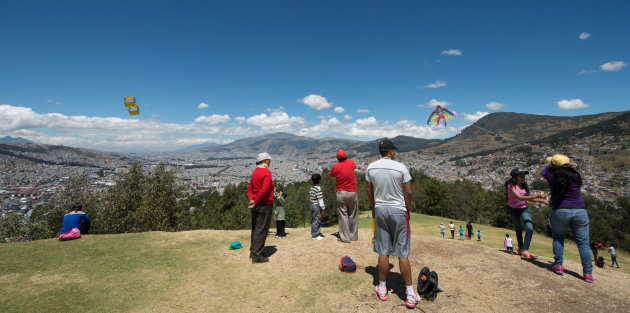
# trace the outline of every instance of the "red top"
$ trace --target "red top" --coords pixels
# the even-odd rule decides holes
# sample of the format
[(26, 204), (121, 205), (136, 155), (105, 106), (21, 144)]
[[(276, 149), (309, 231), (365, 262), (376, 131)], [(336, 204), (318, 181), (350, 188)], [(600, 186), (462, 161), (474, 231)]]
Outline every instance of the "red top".
[(274, 184), (272, 180), (272, 176), (270, 170), (263, 168), (256, 168), (253, 172), (250, 179), (247, 190), (247, 194), (248, 200), (254, 200), (255, 204), (263, 202), (267, 204), (273, 204), (273, 196)]
[(354, 171), (356, 167), (355, 163), (351, 160), (344, 160), (333, 165), (330, 171), (330, 176), (335, 177), (336, 181), (336, 191), (340, 191), (343, 190), (353, 192), (357, 192), (357, 187), (355, 173)]

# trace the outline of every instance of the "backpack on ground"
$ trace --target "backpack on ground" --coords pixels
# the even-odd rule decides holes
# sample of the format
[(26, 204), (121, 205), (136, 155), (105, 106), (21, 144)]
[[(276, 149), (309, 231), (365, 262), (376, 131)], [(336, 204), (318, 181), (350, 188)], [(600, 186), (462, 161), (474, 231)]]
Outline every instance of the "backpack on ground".
[(437, 297), (437, 293), (442, 290), (441, 289), (438, 284), (438, 274), (434, 271), (430, 271), (430, 268), (424, 267), (421, 271), (418, 277), (418, 294), (423, 297), (427, 300), (433, 301)]
[(347, 273), (352, 273), (356, 272), (357, 266), (355, 262), (349, 257), (345, 256), (341, 258), (341, 259), (339, 267), (340, 270)]

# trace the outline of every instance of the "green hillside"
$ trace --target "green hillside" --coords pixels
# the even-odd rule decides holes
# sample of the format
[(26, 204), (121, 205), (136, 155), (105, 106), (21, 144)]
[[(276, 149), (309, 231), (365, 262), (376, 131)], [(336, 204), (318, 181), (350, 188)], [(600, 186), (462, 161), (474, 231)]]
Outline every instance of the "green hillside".
[[(251, 264), (248, 258), (249, 230), (229, 231), (203, 230), (180, 232), (151, 232), (115, 235), (88, 235), (76, 241), (60, 242), (54, 239), (0, 245), (0, 307), (3, 312), (299, 312), (374, 312), (404, 310), (404, 301), (399, 298), (402, 289), (396, 258), (390, 259), (393, 267), (388, 284), (391, 300), (381, 303), (373, 294), (376, 258), (370, 247), (371, 223), (362, 213), (359, 241), (348, 244), (338, 243), (333, 235), (337, 227), (324, 228), (325, 240), (310, 241), (307, 228), (289, 229), (287, 239), (268, 238), (265, 250), (272, 260), (266, 264)], [(440, 283), (446, 290), (435, 302), (422, 302), (419, 308), (430, 311), (478, 311), (509, 311), (512, 307), (506, 296), (521, 304), (520, 309), (539, 312), (550, 308), (554, 311), (589, 312), (593, 307), (569, 300), (573, 297), (585, 297), (590, 302), (607, 303), (609, 310), (618, 311), (630, 305), (630, 283), (628, 255), (623, 253), (618, 256), (622, 269), (594, 270), (596, 284), (590, 285), (570, 273), (580, 272), (575, 245), (567, 241), (565, 267), (568, 273), (560, 277), (546, 270), (551, 254), (550, 239), (534, 234), (532, 251), (539, 259), (529, 262), (502, 252), (502, 237), (510, 230), (474, 225), (483, 232), (482, 241), (439, 239), (438, 222), (449, 223), (446, 218), (411, 214), (412, 246), (411, 263), (414, 276), (426, 265), (440, 273)], [(356, 274), (343, 274), (336, 268), (342, 255), (351, 255), (360, 266)], [(242, 241), (245, 249), (228, 251), (229, 243), (234, 240)], [(568, 300), (554, 298), (556, 294), (564, 294)], [(550, 303), (545, 296), (555, 300)], [(478, 292), (483, 287), (483, 296)]]

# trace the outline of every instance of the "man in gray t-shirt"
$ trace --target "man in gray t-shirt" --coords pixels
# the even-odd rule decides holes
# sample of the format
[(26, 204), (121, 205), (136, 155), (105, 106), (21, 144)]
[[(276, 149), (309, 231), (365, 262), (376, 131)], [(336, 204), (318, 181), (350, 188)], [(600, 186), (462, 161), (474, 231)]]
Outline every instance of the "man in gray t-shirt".
[(420, 300), (413, 287), (410, 263), (408, 259), (410, 242), (409, 219), (408, 211), (411, 205), (411, 177), (406, 167), (401, 163), (394, 161), (396, 146), (388, 139), (380, 141), (379, 150), (382, 158), (370, 164), (366, 173), (368, 199), (372, 208), (372, 214), (375, 220), (374, 235), (374, 251), (379, 254), (378, 259), (379, 283), (375, 290), (380, 300), (387, 301), (386, 281), (389, 270), (389, 255), (398, 256), (400, 270), (406, 285), (407, 297), (406, 306), (413, 309)]

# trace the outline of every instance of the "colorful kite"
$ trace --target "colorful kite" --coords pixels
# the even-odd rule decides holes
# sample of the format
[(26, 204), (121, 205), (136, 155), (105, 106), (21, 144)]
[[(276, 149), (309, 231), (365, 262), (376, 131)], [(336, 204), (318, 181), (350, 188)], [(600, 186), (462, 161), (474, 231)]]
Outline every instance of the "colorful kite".
[(135, 97), (133, 96), (124, 96), (124, 104), (128, 109), (129, 114), (133, 116), (134, 115), (138, 115), (139, 113), (139, 108), (137, 104), (135, 102)]
[(456, 116), (453, 112), (439, 105), (437, 105), (430, 115), (427, 121), (427, 125), (432, 125), (439, 126), (440, 122), (442, 119), (444, 123), (444, 127), (448, 126), (446, 121)]

